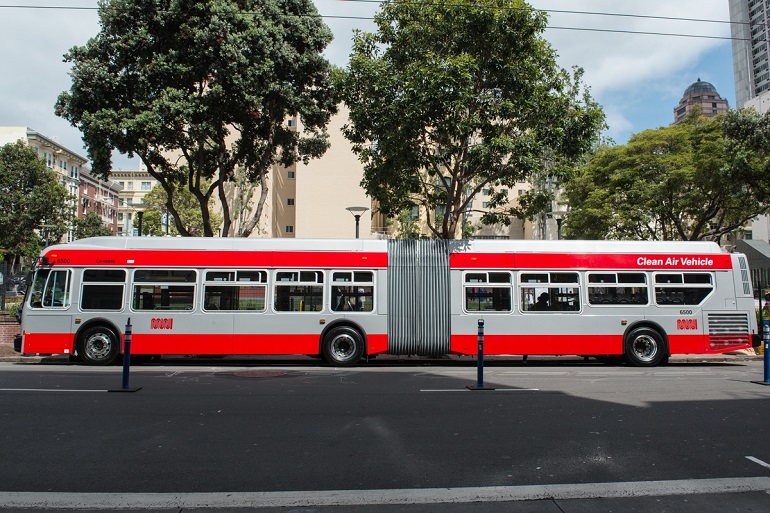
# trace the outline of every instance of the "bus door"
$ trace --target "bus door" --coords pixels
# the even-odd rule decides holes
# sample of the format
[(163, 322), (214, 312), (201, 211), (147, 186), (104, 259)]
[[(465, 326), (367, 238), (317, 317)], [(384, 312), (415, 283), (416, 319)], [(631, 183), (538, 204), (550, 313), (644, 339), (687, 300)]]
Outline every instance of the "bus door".
[(28, 308), (23, 309), (22, 329), (25, 334), (23, 353), (71, 353), (73, 348), (73, 318), (68, 312), (71, 300), (72, 274), (71, 269), (39, 269), (35, 275), (29, 297)]

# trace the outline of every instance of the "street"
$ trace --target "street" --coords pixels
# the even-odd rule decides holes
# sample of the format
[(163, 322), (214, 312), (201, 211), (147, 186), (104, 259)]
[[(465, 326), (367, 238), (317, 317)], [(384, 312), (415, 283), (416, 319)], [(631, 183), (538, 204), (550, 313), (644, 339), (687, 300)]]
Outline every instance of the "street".
[(309, 508), (313, 511), (432, 511), (437, 503), (445, 511), (518, 511), (597, 511), (589, 505), (620, 511), (632, 506), (645, 511), (691, 511), (719, 511), (720, 500), (736, 511), (767, 511), (770, 507), (770, 446), (766, 441), (769, 387), (751, 383), (762, 379), (762, 362), (711, 363), (673, 362), (668, 366), (648, 369), (559, 360), (491, 362), (484, 370), (484, 385), (495, 390), (470, 390), (477, 382), (477, 367), (463, 362), (380, 362), (349, 369), (327, 367), (306, 361), (263, 361), (248, 365), (214, 360), (131, 367), (131, 392), (121, 391), (121, 367), (88, 367), (54, 363), (0, 363), (0, 459), (0, 512), (24, 508), (174, 511), (236, 511), (240, 508)]

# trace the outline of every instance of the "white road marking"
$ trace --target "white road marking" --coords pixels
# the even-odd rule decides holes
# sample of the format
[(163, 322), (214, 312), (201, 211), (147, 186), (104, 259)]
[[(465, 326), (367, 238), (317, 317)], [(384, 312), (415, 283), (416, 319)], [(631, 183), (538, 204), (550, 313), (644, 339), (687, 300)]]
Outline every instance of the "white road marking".
[[(540, 391), (536, 388), (495, 388), (493, 389), (484, 390), (484, 391), (505, 392), (528, 391)], [(463, 388), (461, 389), (420, 389), (420, 392), (431, 392), (435, 393), (446, 392), (465, 392), (474, 391), (467, 388)]]
[(303, 491), (272, 492), (154, 493), (88, 493), (66, 492), (0, 492), (0, 504), (9, 509), (36, 508), (67, 510), (79, 510), (83, 509), (102, 510), (182, 509), (268, 508), (421, 504), (523, 501), (685, 495), (719, 493), (770, 492), (770, 477), (747, 477), (742, 478), (579, 484), (569, 484), (423, 489)]
[(108, 390), (100, 389), (96, 390), (82, 389), (40, 389), (18, 388), (0, 388), (0, 392), (67, 392), (82, 393), (101, 392), (108, 392)]
[(770, 464), (751, 456), (746, 456), (746, 458), (760, 465), (769, 469), (770, 469)]

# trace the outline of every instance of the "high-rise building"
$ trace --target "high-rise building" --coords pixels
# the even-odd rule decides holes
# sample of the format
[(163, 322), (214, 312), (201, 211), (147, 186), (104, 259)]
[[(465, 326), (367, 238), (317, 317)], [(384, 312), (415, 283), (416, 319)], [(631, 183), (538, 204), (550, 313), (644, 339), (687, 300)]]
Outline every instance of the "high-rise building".
[(737, 107), (744, 107), (747, 103), (766, 92), (770, 92), (770, 45), (767, 21), (770, 10), (770, 0), (729, 0), (735, 86)]
[(681, 122), (696, 107), (700, 109), (701, 114), (707, 117), (711, 117), (721, 114), (725, 114), (728, 109), (728, 102), (720, 96), (716, 89), (710, 82), (702, 81), (699, 77), (696, 82), (687, 87), (680, 102), (674, 109), (674, 124)]

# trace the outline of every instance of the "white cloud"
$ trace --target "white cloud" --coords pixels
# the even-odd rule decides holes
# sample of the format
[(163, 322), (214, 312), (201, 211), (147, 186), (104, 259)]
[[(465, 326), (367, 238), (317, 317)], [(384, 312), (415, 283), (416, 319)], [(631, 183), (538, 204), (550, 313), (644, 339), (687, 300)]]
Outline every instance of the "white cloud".
[[(560, 63), (564, 66), (578, 65), (586, 69), (586, 79), (595, 94), (636, 87), (640, 84), (663, 79), (690, 65), (708, 51), (720, 44), (724, 44), (724, 40), (640, 34), (578, 31), (573, 30), (549, 29), (546, 36), (560, 55)], [(574, 1), (567, 3), (555, 0), (535, 0), (534, 7), (546, 9), (632, 14), (672, 18), (728, 20), (728, 6), (725, 0), (693, 0), (681, 1), (649, 0), (645, 2), (623, 3), (608, 1)], [(729, 37), (729, 25), (725, 24), (632, 17), (583, 15), (554, 12), (550, 14), (549, 26), (584, 28), (607, 30), (677, 34), (691, 34)]]

